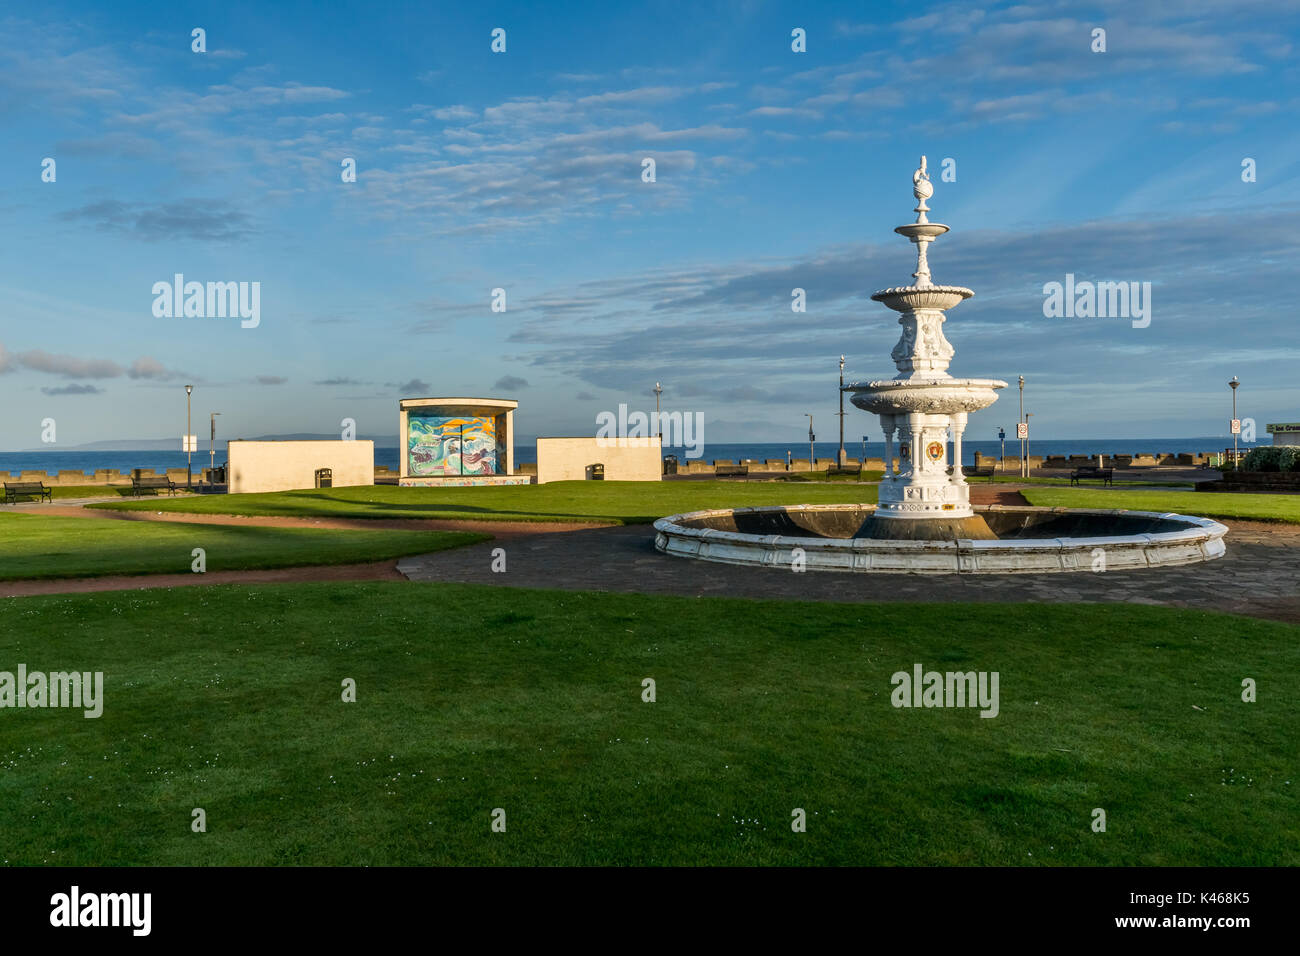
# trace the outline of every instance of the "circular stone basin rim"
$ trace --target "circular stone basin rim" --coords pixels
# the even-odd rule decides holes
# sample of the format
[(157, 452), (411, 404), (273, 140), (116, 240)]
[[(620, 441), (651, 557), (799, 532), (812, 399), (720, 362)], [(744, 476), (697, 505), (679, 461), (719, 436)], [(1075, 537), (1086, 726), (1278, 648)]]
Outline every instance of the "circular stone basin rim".
[[(1187, 564), (1219, 558), (1226, 550), (1223, 540), (1227, 527), (1213, 520), (1169, 512), (996, 505), (975, 507), (977, 514), (1098, 515), (1163, 521), (1175, 526), (1168, 531), (1072, 537), (1037, 538), (902, 540), (820, 537), (785, 534), (754, 534), (683, 524), (739, 515), (853, 512), (865, 516), (875, 511), (875, 505), (820, 504), (703, 510), (661, 518), (654, 523), (656, 549), (672, 555), (722, 563), (791, 567), (794, 549), (802, 549), (809, 570), (861, 571), (1026, 573), (1109, 570)], [(1102, 565), (1097, 567), (1097, 551), (1101, 551)]]

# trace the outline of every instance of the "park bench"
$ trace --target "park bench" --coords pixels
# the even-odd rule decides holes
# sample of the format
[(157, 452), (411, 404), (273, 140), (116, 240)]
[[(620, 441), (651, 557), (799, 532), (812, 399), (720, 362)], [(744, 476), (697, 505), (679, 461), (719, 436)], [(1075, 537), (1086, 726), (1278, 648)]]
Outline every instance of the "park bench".
[(40, 481), (21, 481), (19, 482), (5, 482), (5, 501), (16, 503), (19, 496), (34, 496), (52, 501), (52, 491)]
[(167, 477), (132, 477), (133, 495), (139, 497), (141, 490), (158, 490), (166, 489), (171, 495), (175, 494), (176, 488), (175, 483)]
[(715, 468), (715, 477), (734, 476), (748, 476), (748, 465), (717, 465)]
[(1077, 485), (1080, 480), (1100, 480), (1106, 485), (1112, 485), (1113, 469), (1094, 466), (1081, 466), (1070, 473), (1070, 485)]
[(987, 478), (989, 482), (992, 482), (995, 470), (993, 466), (982, 467), (972, 466), (962, 466), (962, 472), (965, 477), (972, 478), (980, 477)]

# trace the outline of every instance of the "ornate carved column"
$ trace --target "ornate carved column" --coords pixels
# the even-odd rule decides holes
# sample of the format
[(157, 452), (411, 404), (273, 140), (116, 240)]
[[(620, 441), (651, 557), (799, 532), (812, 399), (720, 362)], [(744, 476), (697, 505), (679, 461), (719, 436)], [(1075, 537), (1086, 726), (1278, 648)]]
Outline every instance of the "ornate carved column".
[(951, 418), (951, 427), (953, 438), (953, 474), (952, 479), (954, 483), (964, 483), (964, 476), (962, 472), (962, 438), (968, 417), (966, 413), (954, 413)]
[(893, 459), (893, 436), (896, 426), (893, 415), (881, 415), (880, 420), (885, 436), (885, 446), (884, 479), (894, 478)]
[(907, 415), (907, 425), (909, 444), (909, 468), (907, 474), (914, 477), (919, 474), (923, 460), (923, 434), (926, 418), (925, 414), (913, 412)]

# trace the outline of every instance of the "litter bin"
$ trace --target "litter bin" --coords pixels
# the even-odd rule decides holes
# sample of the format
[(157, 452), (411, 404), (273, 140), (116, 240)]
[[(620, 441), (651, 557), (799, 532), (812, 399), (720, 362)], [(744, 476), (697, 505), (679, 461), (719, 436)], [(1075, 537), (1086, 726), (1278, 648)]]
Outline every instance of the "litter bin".
[(320, 468), (315, 471), (315, 488), (328, 488), (332, 487), (332, 469), (328, 468)]
[(676, 475), (678, 472), (679, 458), (675, 455), (670, 454), (663, 457), (663, 475)]
[(605, 471), (603, 463), (596, 463), (588, 466), (586, 470), (588, 480), (604, 480), (605, 476)]

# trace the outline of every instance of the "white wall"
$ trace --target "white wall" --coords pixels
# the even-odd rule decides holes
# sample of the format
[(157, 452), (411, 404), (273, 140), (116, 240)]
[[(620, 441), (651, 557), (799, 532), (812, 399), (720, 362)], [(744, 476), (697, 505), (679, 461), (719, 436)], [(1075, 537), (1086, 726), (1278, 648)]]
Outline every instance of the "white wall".
[(570, 480), (583, 480), (587, 478), (586, 467), (594, 463), (602, 463), (605, 467), (605, 480), (628, 481), (657, 481), (662, 479), (662, 452), (660, 438), (639, 439), (599, 439), (593, 438), (537, 438), (537, 483)]
[(374, 444), (372, 440), (321, 440), (317, 441), (230, 441), (228, 448), (228, 490), (232, 493), (266, 492), (314, 488), (315, 472), (317, 468), (332, 468), (332, 487), (374, 485)]

